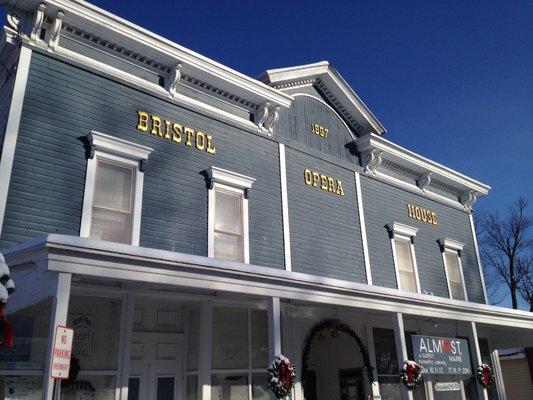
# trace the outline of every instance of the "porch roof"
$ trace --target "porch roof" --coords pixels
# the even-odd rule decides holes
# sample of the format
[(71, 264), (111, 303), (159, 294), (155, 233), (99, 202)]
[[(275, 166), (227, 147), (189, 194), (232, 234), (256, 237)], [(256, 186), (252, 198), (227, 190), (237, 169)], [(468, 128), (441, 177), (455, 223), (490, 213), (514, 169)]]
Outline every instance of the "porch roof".
[[(50, 234), (20, 244), (2, 251), (13, 273), (29, 264), (36, 264), (35, 272), (69, 273), (82, 276), (103, 277), (124, 282), (142, 282), (169, 285), (175, 287), (200, 289), (223, 292), (239, 293), (324, 304), (402, 313), (406, 315), (413, 315), (529, 329), (533, 331), (533, 313), (421, 294), (404, 292), (394, 289), (315, 276), (301, 273), (186, 254), (65, 235)], [(11, 299), (17, 302), (15, 293)]]

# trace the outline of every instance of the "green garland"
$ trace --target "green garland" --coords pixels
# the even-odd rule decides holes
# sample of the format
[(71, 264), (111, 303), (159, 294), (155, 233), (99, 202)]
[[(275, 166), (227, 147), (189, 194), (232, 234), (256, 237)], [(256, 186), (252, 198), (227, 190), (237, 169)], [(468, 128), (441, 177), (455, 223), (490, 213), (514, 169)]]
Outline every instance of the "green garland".
[(305, 379), (306, 373), (309, 367), (308, 363), (313, 339), (319, 334), (324, 331), (328, 331), (332, 337), (336, 337), (340, 335), (341, 332), (345, 333), (353, 338), (359, 347), (370, 384), (375, 383), (374, 373), (374, 369), (371, 365), (370, 359), (367, 348), (352, 328), (337, 319), (326, 319), (316, 324), (310, 331), (306, 337), (304, 344), (302, 356), (302, 380)]

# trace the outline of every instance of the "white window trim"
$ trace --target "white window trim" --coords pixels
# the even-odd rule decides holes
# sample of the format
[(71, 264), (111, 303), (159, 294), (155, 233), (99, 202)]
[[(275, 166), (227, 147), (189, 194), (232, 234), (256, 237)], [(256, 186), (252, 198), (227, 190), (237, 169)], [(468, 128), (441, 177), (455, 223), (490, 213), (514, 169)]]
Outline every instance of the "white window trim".
[(153, 149), (149, 147), (137, 144), (105, 134), (93, 131), (86, 138), (90, 148), (89, 153), (92, 153), (87, 161), (87, 165), (84, 196), (81, 222), (80, 229), (80, 237), (90, 237), (91, 224), (97, 164), (99, 159), (107, 160), (134, 167), (135, 168), (134, 179), (134, 188), (132, 214), (131, 239), (131, 245), (139, 246), (143, 188), (144, 174), (139, 168), (139, 162), (146, 160)]
[(441, 249), (441, 254), (443, 262), (448, 291), (450, 300), (452, 298), (450, 282), (448, 275), (445, 254), (447, 252), (452, 252), (457, 255), (459, 270), (462, 282), (464, 301), (468, 301), (468, 297), (464, 275), (462, 266), (461, 253), (465, 245), (461, 242), (452, 239), (446, 238), (442, 238), (437, 241)]
[(214, 258), (215, 211), (215, 204), (216, 188), (236, 193), (242, 195), (243, 250), (243, 255), (244, 263), (248, 264), (250, 262), (249, 257), (249, 206), (246, 191), (250, 189), (255, 181), (255, 179), (247, 176), (213, 166), (207, 170), (207, 178), (210, 183), (208, 194), (208, 257)]
[(413, 267), (415, 275), (415, 280), (417, 289), (417, 293), (421, 293), (421, 288), (418, 271), (416, 256), (413, 241), (419, 229), (400, 223), (394, 222), (386, 225), (390, 235), (391, 245), (398, 290), (402, 290), (398, 263), (395, 245), (395, 239), (407, 241), (410, 243), (410, 250), (413, 263)]

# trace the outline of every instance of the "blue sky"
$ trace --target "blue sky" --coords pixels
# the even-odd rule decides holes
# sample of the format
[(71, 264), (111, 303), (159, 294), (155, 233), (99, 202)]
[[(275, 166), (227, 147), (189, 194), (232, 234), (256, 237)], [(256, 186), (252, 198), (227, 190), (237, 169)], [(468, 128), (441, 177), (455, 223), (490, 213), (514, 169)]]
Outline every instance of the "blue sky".
[(520, 195), (532, 200), (533, 115), (533, 1), (386, 1), (378, 0), (356, 1), (281, 1), (201, 0), (187, 1), (93, 0), (94, 4), (250, 76), (256, 76), (267, 69), (330, 60), (387, 129), (387, 138), (403, 146), (492, 186), (491, 194), (476, 204), (478, 210), (504, 210)]

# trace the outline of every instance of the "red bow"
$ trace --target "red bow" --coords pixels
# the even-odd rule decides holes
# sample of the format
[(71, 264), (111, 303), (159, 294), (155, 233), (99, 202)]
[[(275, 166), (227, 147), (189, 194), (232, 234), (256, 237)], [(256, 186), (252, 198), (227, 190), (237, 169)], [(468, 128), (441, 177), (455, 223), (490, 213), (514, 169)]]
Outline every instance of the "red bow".
[(14, 332), (13, 325), (10, 319), (9, 319), (3, 314), (4, 305), (0, 305), (0, 322), (1, 332), (3, 333), (3, 337), (1, 343), (5, 345), (5, 346), (9, 348), (13, 347), (14, 341)]
[(416, 368), (415, 366), (411, 364), (407, 364), (407, 378), (408, 382), (413, 382), (414, 380), (414, 376), (416, 372)]
[(292, 386), (292, 375), (293, 369), (292, 365), (288, 364), (284, 362), (280, 364), (280, 374), (279, 374), (281, 379), (283, 388), (287, 390), (289, 390)]

